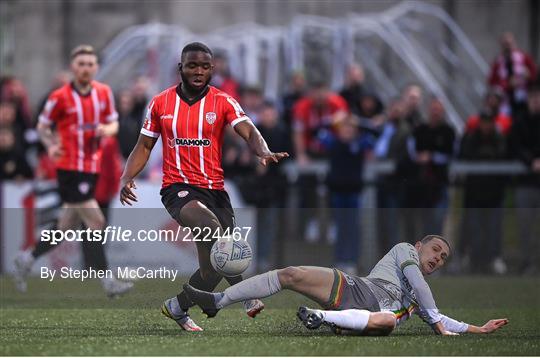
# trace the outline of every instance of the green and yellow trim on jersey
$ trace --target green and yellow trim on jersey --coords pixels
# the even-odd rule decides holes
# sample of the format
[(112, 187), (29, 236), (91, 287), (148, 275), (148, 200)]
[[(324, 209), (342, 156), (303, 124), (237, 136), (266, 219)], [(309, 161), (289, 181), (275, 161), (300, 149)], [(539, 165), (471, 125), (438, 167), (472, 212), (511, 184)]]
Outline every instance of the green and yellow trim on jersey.
[(402, 307), (401, 309), (392, 311), (395, 314), (397, 322), (399, 323), (409, 318), (413, 313), (415, 309), (415, 306), (416, 305), (412, 304), (407, 307)]
[(414, 260), (407, 260), (403, 262), (400, 266), (401, 271), (403, 271), (405, 267), (410, 265), (414, 265), (418, 266), (418, 262), (417, 262)]
[(340, 306), (342, 301), (345, 282), (345, 278), (343, 272), (333, 268), (334, 274), (334, 280), (329, 300), (324, 306), (327, 309), (336, 309)]

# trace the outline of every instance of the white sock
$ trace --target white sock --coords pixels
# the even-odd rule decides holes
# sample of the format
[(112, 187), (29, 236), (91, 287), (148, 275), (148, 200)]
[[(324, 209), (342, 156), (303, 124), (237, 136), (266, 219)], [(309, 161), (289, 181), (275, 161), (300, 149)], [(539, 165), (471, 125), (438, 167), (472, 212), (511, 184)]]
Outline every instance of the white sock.
[(223, 292), (221, 297), (216, 296), (216, 304), (217, 308), (222, 308), (231, 304), (242, 301), (258, 298), (262, 298), (273, 295), (281, 290), (281, 285), (277, 273), (277, 269), (266, 273), (254, 276), (228, 288)]
[(31, 252), (31, 250), (27, 250), (20, 252), (20, 254), (21, 260), (26, 267), (31, 268), (35, 260)]
[(321, 310), (325, 322), (332, 323), (336, 325), (341, 328), (353, 330), (358, 331), (363, 331), (367, 326), (370, 314), (370, 311), (365, 310), (351, 309), (346, 310), (338, 311), (333, 311)]

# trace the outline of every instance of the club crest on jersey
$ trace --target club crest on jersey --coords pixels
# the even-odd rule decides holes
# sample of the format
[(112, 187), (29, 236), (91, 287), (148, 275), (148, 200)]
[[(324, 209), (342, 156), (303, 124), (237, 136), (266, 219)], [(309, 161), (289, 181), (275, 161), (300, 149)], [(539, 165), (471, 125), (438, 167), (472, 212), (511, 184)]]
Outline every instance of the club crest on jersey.
[(216, 113), (214, 112), (207, 112), (205, 116), (206, 121), (211, 125), (216, 121), (217, 117)]
[(210, 146), (211, 142), (212, 141), (208, 139), (188, 138), (170, 138), (172, 139), (168, 139), (168, 143), (169, 147), (174, 148), (175, 146), (196, 147), (206, 147)]
[(178, 197), (182, 198), (186, 197), (189, 193), (188, 191), (184, 190), (177, 193)]

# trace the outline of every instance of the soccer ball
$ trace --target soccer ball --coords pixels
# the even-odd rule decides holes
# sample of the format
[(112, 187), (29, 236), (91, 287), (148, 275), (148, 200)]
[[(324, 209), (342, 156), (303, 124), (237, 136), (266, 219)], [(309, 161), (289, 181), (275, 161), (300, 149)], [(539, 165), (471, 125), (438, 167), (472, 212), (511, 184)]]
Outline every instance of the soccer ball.
[(224, 276), (231, 277), (239, 275), (247, 269), (252, 259), (252, 250), (247, 241), (243, 240), (235, 241), (229, 237), (224, 237), (215, 242), (212, 247), (210, 255), (210, 260), (213, 267), (218, 273)]

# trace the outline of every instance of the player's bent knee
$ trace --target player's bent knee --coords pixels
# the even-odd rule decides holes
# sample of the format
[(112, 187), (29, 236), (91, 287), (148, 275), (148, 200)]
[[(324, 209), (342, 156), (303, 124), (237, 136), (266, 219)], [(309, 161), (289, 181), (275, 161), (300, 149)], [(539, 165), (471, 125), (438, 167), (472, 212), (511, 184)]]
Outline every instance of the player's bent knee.
[(390, 333), (396, 327), (397, 321), (395, 314), (391, 313), (392, 312), (387, 312), (382, 316), (381, 321), (381, 326), (390, 331), (387, 332)]
[(389, 335), (393, 331), (396, 326), (397, 322), (396, 318), (394, 314), (390, 312), (375, 312), (371, 314), (368, 323), (367, 332), (365, 333), (372, 335)]
[(278, 271), (278, 276), (280, 283), (283, 288), (293, 288), (297, 285), (302, 282), (304, 276), (304, 272), (300, 267), (290, 266), (285, 268)]

